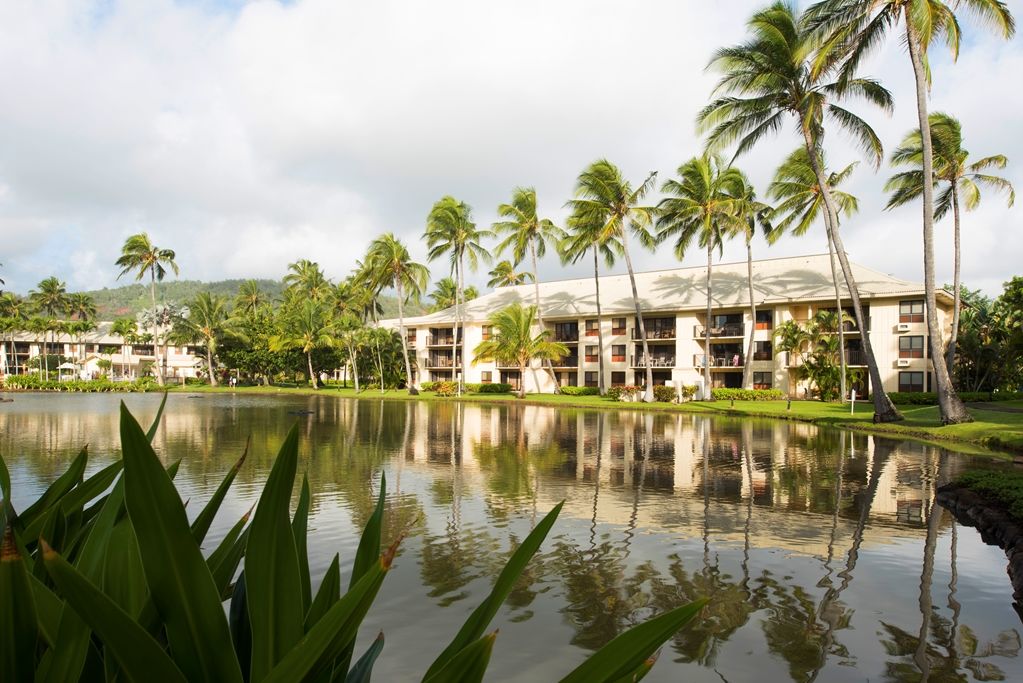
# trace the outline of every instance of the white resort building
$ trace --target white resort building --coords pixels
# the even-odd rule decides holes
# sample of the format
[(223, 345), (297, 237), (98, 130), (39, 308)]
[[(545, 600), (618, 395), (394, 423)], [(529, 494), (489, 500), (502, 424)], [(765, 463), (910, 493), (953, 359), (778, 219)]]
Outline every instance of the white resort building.
[[(636, 273), (636, 282), (645, 324), (654, 384), (701, 385), (704, 362), (710, 362), (713, 387), (740, 387), (745, 363), (752, 363), (754, 388), (776, 388), (793, 397), (802, 397), (806, 385), (798, 380), (798, 356), (775, 352), (774, 329), (786, 320), (806, 321), (820, 310), (835, 310), (835, 296), (828, 254), (753, 261), (753, 279), (756, 319), (750, 319), (746, 261), (714, 265), (712, 279), (712, 317), (706, 320), (706, 270), (704, 266)], [(601, 317), (597, 316), (593, 277), (540, 283), (540, 307), (550, 338), (566, 344), (571, 352), (553, 366), (561, 386), (598, 386), (599, 359), (598, 330), (603, 331), (605, 386), (645, 384), (645, 362), (628, 275), (600, 277)], [(852, 263), (872, 345), (887, 392), (929, 391), (932, 386), (922, 284), (905, 281)], [(486, 321), (493, 312), (514, 303), (534, 304), (534, 284), (501, 288), (463, 304), (464, 337), (467, 356), (466, 383), (507, 383), (516, 387), (525, 379), (527, 391), (553, 392), (551, 375), (537, 362), (520, 378), (518, 369), (491, 362), (472, 363), (474, 348), (491, 334)], [(416, 382), (454, 379), (460, 371), (455, 352), (456, 317), (454, 307), (431, 314), (404, 319), (409, 345), (416, 358)], [(869, 393), (861, 333), (852, 322), (845, 325), (846, 358), (850, 367), (863, 367), (862, 380), (855, 388), (859, 397)], [(939, 289), (938, 316), (946, 338), (950, 332), (952, 296)], [(705, 348), (705, 326), (710, 325), (710, 349)], [(755, 345), (752, 358), (746, 357), (751, 334)], [(381, 323), (397, 330), (398, 320), (386, 320)], [(851, 304), (846, 296), (842, 307), (852, 316)]]

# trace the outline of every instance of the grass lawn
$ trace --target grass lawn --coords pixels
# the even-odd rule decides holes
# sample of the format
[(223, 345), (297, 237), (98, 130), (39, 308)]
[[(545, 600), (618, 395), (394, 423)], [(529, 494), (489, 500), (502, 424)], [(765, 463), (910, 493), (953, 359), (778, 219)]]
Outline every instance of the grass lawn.
[(237, 387), (233, 389), (226, 387), (191, 386), (172, 389), (177, 392), (196, 393), (214, 392), (275, 395), (320, 395), (367, 399), (486, 402), (490, 403), (517, 402), (527, 404), (602, 409), (708, 413), (742, 417), (764, 417), (797, 420), (827, 425), (916, 438), (977, 444), (994, 449), (1023, 452), (1023, 401), (999, 402), (992, 411), (987, 404), (969, 409), (975, 420), (969, 424), (940, 426), (937, 406), (906, 406), (899, 408), (907, 419), (897, 424), (872, 424), (872, 404), (865, 402), (858, 402), (852, 415), (849, 406), (815, 401), (791, 401), (791, 410), (787, 401), (765, 401), (747, 402), (737, 401), (691, 402), (682, 404), (614, 402), (600, 396), (569, 396), (545, 394), (529, 394), (522, 402), (509, 394), (469, 394), (459, 398), (442, 398), (429, 391), (412, 397), (405, 391), (390, 390), (382, 393), (378, 390), (367, 390), (357, 394), (353, 389), (324, 388), (315, 391), (308, 387), (270, 386)]

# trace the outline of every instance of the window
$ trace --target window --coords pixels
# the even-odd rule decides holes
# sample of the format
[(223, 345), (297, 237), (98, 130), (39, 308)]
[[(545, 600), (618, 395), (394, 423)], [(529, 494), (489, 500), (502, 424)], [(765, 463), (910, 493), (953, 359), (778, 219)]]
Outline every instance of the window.
[(597, 336), (599, 329), (599, 321), (596, 319), (585, 320), (585, 336)]
[(924, 302), (921, 300), (915, 300), (911, 301), (900, 301), (899, 320), (900, 323), (905, 323), (924, 322)]
[(492, 383), (492, 371), (481, 371), (481, 383), (488, 384)]
[(899, 338), (899, 358), (924, 358), (924, 336), (904, 336)]
[(585, 348), (585, 358), (586, 362), (598, 362), (598, 351), (596, 345), (587, 345)]
[(590, 387), (594, 387), (598, 386), (598, 373), (596, 372), (588, 371), (584, 373), (585, 386)]
[(554, 335), (555, 341), (564, 342), (573, 342), (578, 341), (578, 326), (576, 322), (563, 322), (554, 324)]
[(406, 334), (408, 344), (414, 344), (416, 340), (416, 329), (406, 329)]
[(769, 330), (773, 328), (773, 312), (769, 310), (765, 311), (760, 310), (756, 311), (755, 329), (762, 330)]
[(626, 334), (626, 318), (621, 317), (619, 318), (612, 318), (612, 334), (617, 335), (622, 335)]
[(753, 389), (771, 389), (773, 380), (772, 373), (768, 372), (753, 372)]
[(623, 371), (616, 372), (611, 372), (611, 386), (621, 386), (625, 385), (626, 381), (626, 373)]
[(626, 358), (626, 345), (612, 345), (612, 362), (625, 362)]
[(924, 372), (899, 372), (899, 384), (898, 388), (899, 392), (924, 392)]
[(490, 339), (492, 334), (492, 326), (488, 325), (484, 325), (482, 328), (482, 339), (485, 341)]
[(770, 361), (773, 357), (773, 349), (771, 341), (755, 341), (753, 360), (764, 361)]

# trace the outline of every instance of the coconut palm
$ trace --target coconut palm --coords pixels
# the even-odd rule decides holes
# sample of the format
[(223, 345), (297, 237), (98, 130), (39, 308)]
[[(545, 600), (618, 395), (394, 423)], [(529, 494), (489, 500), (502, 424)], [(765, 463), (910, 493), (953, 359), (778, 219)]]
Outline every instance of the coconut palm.
[[(892, 103), (890, 93), (875, 81), (849, 73), (840, 82), (827, 80), (828, 71), (813, 69), (815, 38), (793, 6), (778, 2), (755, 14), (747, 24), (752, 37), (746, 43), (718, 50), (710, 65), (723, 72), (715, 91), (717, 97), (698, 114), (700, 129), (708, 132), (708, 143), (713, 149), (737, 143), (736, 155), (747, 152), (780, 128), (788, 117), (796, 122), (821, 192), (824, 208), (825, 226), (837, 252), (859, 328), (865, 331), (867, 327), (856, 282), (838, 229), (837, 206), (830, 192), (820, 163), (826, 119), (848, 132), (872, 162), (879, 165), (883, 154), (881, 142), (871, 127), (860, 117), (835, 103), (842, 98), (858, 97), (886, 111), (891, 111)], [(886, 395), (868, 334), (863, 333), (863, 345), (869, 371), (874, 404), (874, 421), (887, 422), (904, 419)]]
[(150, 278), (150, 286), (151, 304), (153, 308), (152, 329), (154, 347), (155, 373), (158, 384), (162, 386), (164, 382), (163, 372), (159, 354), (160, 348), (156, 310), (156, 282), (165, 279), (168, 266), (177, 276), (179, 268), (175, 261), (176, 253), (170, 249), (161, 249), (152, 243), (147, 233), (143, 232), (128, 237), (122, 247), (121, 255), (114, 263), (122, 269), (117, 279), (130, 272), (136, 272), (135, 280), (140, 281), (148, 274)]
[[(767, 193), (771, 199), (778, 201), (771, 213), (772, 228), (768, 235), (768, 243), (773, 244), (787, 233), (793, 236), (803, 236), (822, 214), (824, 209), (822, 193), (805, 148), (800, 146), (790, 154), (776, 171)], [(843, 215), (850, 216), (858, 210), (858, 200), (852, 195), (837, 188), (850, 177), (857, 164), (853, 162), (838, 172), (828, 173), (825, 157), (822, 152), (820, 159), (821, 167), (827, 178), (826, 184), (836, 206), (838, 220)], [(842, 402), (846, 402), (846, 360), (844, 324), (838, 327), (840, 370), (840, 393)], [(837, 310), (843, 310), (834, 247), (826, 230), (828, 248)]]
[(456, 320), (454, 354), (457, 359), (456, 364), (460, 371), (458, 386), (459, 394), (464, 386), (464, 375), (466, 356), (463, 343), (459, 354), (463, 322), (462, 304), (464, 299), (466, 259), (471, 270), (475, 272), (480, 262), (490, 263), (490, 252), (482, 246), (482, 240), (494, 236), (490, 230), (479, 230), (472, 219), (471, 206), (450, 196), (446, 196), (434, 204), (427, 218), (427, 224), (424, 236), (429, 250), (428, 256), (431, 261), (448, 254), (456, 286), (455, 306)]
[(312, 355), (314, 350), (331, 346), (333, 341), (328, 324), (326, 308), (321, 303), (311, 298), (306, 298), (284, 317), (281, 333), (271, 338), (270, 347), (273, 352), (290, 349), (299, 349), (306, 355), (309, 376), (313, 389), (318, 389), (318, 378), (313, 366)]
[[(458, 296), (458, 289), (456, 281), (450, 277), (445, 277), (437, 281), (434, 285), (434, 289), (428, 296), (434, 303), (430, 308), (431, 312), (435, 312), (454, 307)], [(470, 285), (463, 290), (462, 297), (463, 302), (467, 302), (479, 297), (479, 293), (476, 287)]]
[(605, 158), (594, 162), (581, 173), (577, 180), (574, 199), (566, 203), (572, 210), (572, 221), (578, 225), (593, 225), (596, 232), (595, 241), (602, 244), (615, 242), (619, 243), (627, 266), (646, 367), (644, 401), (653, 402), (653, 382), (648, 343), (628, 243), (629, 233), (633, 234), (643, 246), (652, 247), (655, 242), (650, 231), (653, 223), (654, 208), (641, 203), (655, 183), (657, 172), (651, 172), (641, 184), (634, 188), (622, 175), (619, 169)]
[(9, 352), (12, 362), (9, 366), (16, 375), (19, 369), (17, 352), (15, 346), (15, 332), (24, 331), (26, 326), (25, 322), (28, 317), (28, 313), (31, 307), (29, 302), (25, 298), (11, 292), (3, 292), (0, 296), (0, 314), (7, 322), (6, 328), (10, 345)]
[[(132, 318), (119, 318), (112, 322), (110, 330), (110, 334), (121, 338), (122, 345), (135, 343), (138, 337), (138, 326), (136, 320)], [(121, 354), (122, 362), (121, 372), (122, 378), (125, 374), (124, 361), (125, 355), (122, 348)]]
[(533, 324), (536, 315), (535, 306), (524, 307), (517, 303), (506, 307), (492, 314), (487, 322), (495, 332), (491, 339), (481, 342), (474, 350), (474, 364), (484, 359), (488, 359), (516, 364), (519, 369), (519, 383), (518, 398), (525, 398), (525, 370), (534, 359), (545, 360), (558, 360), (570, 352), (563, 343), (549, 341), (549, 330), (542, 328), (534, 335)]
[(488, 274), (491, 278), (486, 285), (491, 288), (520, 285), (529, 282), (535, 281), (533, 274), (527, 271), (518, 272), (514, 269), (517, 265), (508, 260), (501, 260)]
[[(52, 276), (43, 280), (37, 285), (37, 289), (30, 291), (29, 296), (31, 302), (37, 311), (48, 314), (52, 318), (67, 313), (69, 301), (66, 284)], [(49, 376), (47, 338), (44, 334), (43, 353), (43, 360), (47, 379)], [(52, 333), (54, 342), (56, 341), (55, 326), (50, 325), (46, 333)]]
[(289, 272), (283, 277), (283, 282), (287, 289), (288, 296), (293, 297), (297, 295), (319, 302), (325, 300), (329, 295), (332, 285), (320, 268), (319, 264), (306, 259), (302, 259), (288, 266)]
[(92, 320), (96, 318), (97, 314), (97, 308), (93, 297), (81, 292), (73, 293), (68, 296), (68, 312), (75, 320)]
[(743, 388), (753, 389), (753, 367), (751, 362), (755, 349), (754, 332), (756, 328), (756, 305), (754, 296), (753, 275), (752, 241), (756, 234), (758, 225), (763, 235), (768, 236), (771, 232), (770, 215), (771, 207), (757, 199), (755, 190), (744, 174), (742, 179), (736, 183), (734, 201), (736, 217), (739, 221), (740, 229), (736, 232), (744, 238), (747, 255), (747, 285), (751, 326), (743, 375)]
[[(946, 364), (950, 372), (954, 366), (960, 313), (961, 284), (960, 273), (961, 247), (960, 239), (961, 205), (968, 211), (975, 209), (981, 202), (981, 185), (1006, 194), (1008, 207), (1014, 204), (1014, 188), (1007, 179), (984, 172), (992, 168), (1004, 168), (1008, 160), (1003, 154), (986, 157), (970, 163), (968, 150), (963, 149), (961, 123), (953, 116), (940, 112), (929, 114), (929, 120), (934, 162), (934, 177), (936, 185), (942, 189), (934, 206), (934, 220), (940, 220), (951, 210), (953, 216), (954, 236), (954, 253), (953, 314), (950, 340), (946, 352)], [(903, 171), (891, 177), (884, 188), (891, 193), (886, 210), (920, 199), (923, 192), (923, 148), (919, 129), (915, 129), (905, 137), (899, 147), (892, 152), (890, 159), (893, 166), (911, 166), (911, 170)]]
[(677, 259), (683, 259), (694, 241), (707, 253), (706, 280), (706, 317), (704, 329), (705, 344), (703, 368), (705, 388), (704, 398), (710, 401), (711, 381), (710, 363), (712, 316), (712, 280), (713, 256), (715, 249), (720, 253), (726, 240), (746, 230), (745, 217), (739, 214), (739, 204), (746, 195), (748, 182), (742, 172), (726, 163), (717, 155), (705, 153), (682, 164), (677, 171), (679, 178), (668, 179), (660, 189), (666, 195), (657, 206), (657, 242), (674, 239), (673, 250)]
[(219, 344), (224, 337), (235, 334), (235, 325), (230, 313), (228, 301), (226, 297), (208, 292), (201, 292), (188, 303), (188, 315), (179, 320), (175, 332), (176, 338), (186, 341), (201, 343), (205, 349), (207, 365), (211, 386), (216, 387), (219, 383), (216, 376), (215, 360)]
[(418, 394), (413, 378), (408, 356), (407, 339), (404, 323), (404, 303), (410, 299), (418, 301), (426, 288), (430, 272), (426, 266), (413, 261), (406, 246), (390, 232), (375, 239), (370, 245), (366, 259), (371, 279), (378, 284), (392, 287), (396, 290), (398, 301), (399, 331), (409, 393), (413, 395)]
[(246, 317), (250, 317), (269, 303), (270, 298), (261, 288), (258, 281), (254, 279), (250, 279), (241, 283), (234, 299), (234, 310), (236, 314)]
[(85, 352), (84, 335), (97, 329), (97, 325), (94, 320), (86, 319), (80, 319), (65, 322), (64, 331), (74, 340), (77, 350), (76, 355), (79, 361), (84, 361)]
[[(537, 260), (545, 255), (548, 244), (557, 245), (564, 239), (565, 233), (549, 219), (538, 216), (536, 189), (519, 187), (514, 189), (511, 203), (498, 205), (498, 215), (504, 219), (491, 225), (495, 234), (507, 236), (496, 248), (498, 255), (509, 249), (516, 263), (520, 262), (529, 254), (532, 268), (531, 274), (534, 287), (534, 305), (540, 330), (544, 329), (538, 279)], [(555, 393), (560, 393), (556, 376), (548, 359), (546, 367), (554, 386)]]
[[(958, 56), (961, 34), (956, 10), (964, 9), (1007, 39), (1015, 33), (1014, 19), (1002, 0), (958, 0), (954, 3), (931, 0), (824, 0), (810, 7), (806, 13), (814, 28), (824, 36), (830, 52), (841, 57), (840, 74), (843, 88), (864, 57), (883, 42), (887, 32), (903, 24), (904, 40), (914, 73), (916, 101), (921, 145), (921, 168), (924, 178), (934, 178), (934, 160), (928, 113), (927, 96), (931, 81), (928, 49), (932, 42), (944, 38), (955, 60)], [(924, 262), (925, 307), (935, 387), (942, 421), (945, 425), (973, 421), (955, 390), (943, 354), (943, 339), (937, 320), (933, 233), (934, 208), (933, 183), (927, 182), (921, 186)], [(817, 66), (817, 70), (832, 68), (835, 59), (829, 57)]]

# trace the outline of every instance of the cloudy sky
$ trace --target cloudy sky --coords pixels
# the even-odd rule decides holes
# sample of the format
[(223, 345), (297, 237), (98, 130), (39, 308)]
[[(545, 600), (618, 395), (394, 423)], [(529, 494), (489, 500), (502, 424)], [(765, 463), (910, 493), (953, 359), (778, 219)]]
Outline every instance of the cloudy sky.
[[(75, 290), (117, 285), (114, 260), (126, 235), (146, 229), (157, 245), (176, 249), (183, 278), (281, 277), (290, 261), (316, 259), (332, 278), (346, 275), (374, 235), (391, 230), (409, 241), (415, 256), (426, 259), (421, 237), (426, 214), (434, 200), (449, 193), (473, 205), (478, 224), (489, 224), (515, 185), (534, 185), (546, 215), (561, 221), (578, 172), (595, 159), (607, 156), (637, 181), (653, 170), (664, 179), (702, 146), (693, 123), (715, 80), (703, 68), (715, 48), (742, 40), (744, 18), (762, 2), (503, 0), (227, 2), (4, 0), (0, 10), (0, 264), (7, 288), (23, 293), (53, 273)], [(1007, 154), (1011, 163), (1006, 176), (1023, 186), (1023, 140), (1021, 130), (1023, 53), (1019, 38), (1004, 43), (967, 22), (968, 42), (956, 65), (936, 57), (932, 108), (957, 114), (973, 155)], [(862, 163), (849, 189), (861, 198), (861, 214), (843, 225), (852, 259), (906, 279), (922, 279), (919, 208), (882, 212), (885, 169), (877, 174)], [(1023, 272), (1020, 208), (1006, 209), (1004, 199), (992, 194), (964, 222), (964, 283), (996, 295), (1003, 280)], [(892, 89), (898, 105), (892, 117), (862, 109), (890, 148), (916, 123), (908, 59), (894, 39), (864, 70)], [(764, 188), (774, 167), (798, 142), (791, 129), (738, 162)], [(819, 233), (773, 246), (755, 245), (756, 257), (823, 252), (824, 237)], [(938, 282), (951, 279), (950, 224), (938, 225)], [(670, 267), (676, 262), (668, 248), (636, 258), (641, 269)], [(833, 167), (850, 162), (857, 155), (835, 136), (828, 149)], [(586, 271), (563, 268), (552, 258), (541, 266), (541, 277), (563, 277)], [(726, 247), (725, 261), (744, 258), (741, 244)], [(703, 256), (694, 252), (685, 263), (698, 266)], [(1023, 2), (1008, 0), (1018, 18)]]

